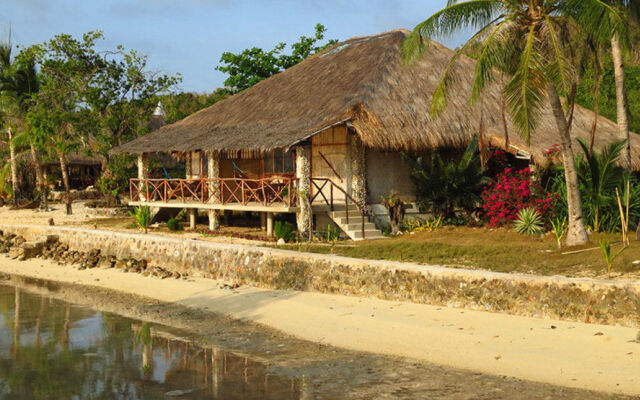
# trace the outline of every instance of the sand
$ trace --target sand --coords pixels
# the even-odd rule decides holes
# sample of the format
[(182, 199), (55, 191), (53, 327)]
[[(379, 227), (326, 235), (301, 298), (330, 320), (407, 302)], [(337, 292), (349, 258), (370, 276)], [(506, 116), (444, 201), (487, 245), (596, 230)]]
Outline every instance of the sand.
[(140, 295), (156, 300), (175, 303), (265, 325), (302, 339), (353, 350), (409, 358), (450, 367), (562, 386), (640, 396), (640, 343), (636, 340), (637, 330), (630, 328), (528, 318), (492, 313), (399, 302), (302, 292), (282, 291), (243, 287), (232, 290), (221, 288), (220, 282), (206, 279), (166, 280), (125, 273), (114, 269), (94, 269), (81, 271), (70, 267), (59, 266), (47, 260), (36, 259), (20, 262), (1, 257), (0, 272), (49, 280), (93, 286)]

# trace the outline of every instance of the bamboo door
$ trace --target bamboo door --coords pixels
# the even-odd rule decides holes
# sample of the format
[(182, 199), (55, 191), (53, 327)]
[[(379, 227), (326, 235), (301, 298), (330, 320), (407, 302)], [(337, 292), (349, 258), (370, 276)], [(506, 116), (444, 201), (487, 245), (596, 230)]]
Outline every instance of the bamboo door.
[[(348, 193), (349, 193), (351, 177), (348, 138), (346, 125), (339, 125), (325, 130), (316, 135), (312, 138), (311, 159), (311, 178), (317, 178), (328, 179)], [(315, 196), (319, 189), (312, 185), (312, 194), (315, 198), (315, 203), (323, 203), (325, 198), (330, 200), (330, 185), (326, 184), (322, 190), (323, 195)], [(338, 204), (343, 203), (345, 196), (341, 191), (333, 189), (333, 200)], [(323, 186), (321, 181), (315, 181), (319, 186)]]

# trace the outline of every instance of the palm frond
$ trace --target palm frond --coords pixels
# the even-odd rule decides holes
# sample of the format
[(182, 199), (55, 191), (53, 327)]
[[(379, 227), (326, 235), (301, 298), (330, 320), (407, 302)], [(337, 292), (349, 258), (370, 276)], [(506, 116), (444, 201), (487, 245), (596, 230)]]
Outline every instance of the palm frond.
[(541, 114), (542, 106), (545, 95), (545, 91), (546, 85), (543, 78), (542, 67), (539, 60), (543, 57), (537, 50), (537, 39), (535, 35), (535, 26), (531, 26), (528, 33), (526, 43), (517, 69), (510, 82), (508, 82), (505, 88), (505, 99), (513, 120), (520, 134), (527, 143), (530, 143), (531, 134), (535, 129)]
[(628, 45), (628, 35), (627, 24), (622, 14), (614, 6), (603, 0), (566, 0), (563, 4), (563, 11), (571, 15), (579, 22), (582, 27), (592, 33), (600, 40), (604, 42), (609, 42), (616, 33), (623, 39), (622, 42)]
[(419, 58), (423, 55), (428, 48), (430, 40), (434, 38), (444, 38), (449, 36), (459, 30), (468, 27), (481, 28), (486, 26), (497, 17), (503, 5), (500, 0), (467, 0), (469, 1), (459, 2), (450, 1), (447, 7), (431, 16), (431, 17), (419, 24), (407, 38), (403, 44), (403, 62), (408, 63)]

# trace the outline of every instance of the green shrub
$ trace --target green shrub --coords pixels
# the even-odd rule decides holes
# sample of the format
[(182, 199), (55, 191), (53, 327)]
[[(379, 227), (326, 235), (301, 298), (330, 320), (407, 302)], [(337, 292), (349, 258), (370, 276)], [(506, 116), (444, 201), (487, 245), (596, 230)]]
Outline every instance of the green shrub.
[(611, 244), (609, 240), (600, 239), (599, 243), (606, 265), (608, 275), (610, 276), (613, 264), (616, 258), (624, 251), (629, 247), (624, 245), (617, 253), (612, 253), (611, 248)]
[(288, 222), (276, 221), (274, 227), (274, 234), (277, 240), (282, 239), (286, 242), (290, 242), (296, 239), (296, 233), (292, 224)]
[(181, 221), (175, 218), (172, 218), (167, 221), (167, 228), (171, 231), (182, 231), (183, 229), (183, 225)]
[(522, 234), (533, 235), (539, 235), (543, 233), (543, 226), (542, 219), (539, 212), (534, 208), (523, 208), (518, 214), (517, 220), (515, 221), (514, 228), (515, 231)]
[(145, 234), (148, 232), (148, 228), (151, 223), (153, 216), (150, 207), (146, 206), (141, 206), (139, 207), (135, 207), (133, 212), (130, 212), (130, 214), (135, 220), (137, 226), (143, 229)]
[(437, 217), (441, 217), (444, 223), (458, 217), (458, 211), (462, 211), (468, 218), (478, 206), (482, 189), (488, 180), (484, 175), (484, 170), (478, 154), (478, 139), (476, 135), (463, 154), (457, 157), (450, 154), (445, 150), (436, 150), (430, 154), (430, 158), (405, 156), (404, 158), (412, 170), (411, 178), (416, 188), (416, 202), (422, 211), (427, 212)]
[(327, 242), (332, 242), (338, 240), (340, 235), (340, 230), (336, 228), (333, 227), (332, 224), (328, 224), (327, 226), (326, 239)]

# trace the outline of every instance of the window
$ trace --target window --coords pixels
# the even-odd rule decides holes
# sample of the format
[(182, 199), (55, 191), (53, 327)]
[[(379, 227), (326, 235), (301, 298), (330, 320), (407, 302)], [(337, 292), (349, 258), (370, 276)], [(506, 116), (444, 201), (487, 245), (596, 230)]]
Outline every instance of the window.
[(294, 174), (294, 165), (293, 154), (290, 150), (285, 152), (281, 149), (277, 149), (265, 153), (264, 158), (264, 172), (268, 174)]

